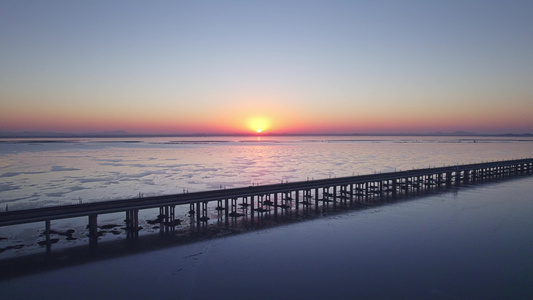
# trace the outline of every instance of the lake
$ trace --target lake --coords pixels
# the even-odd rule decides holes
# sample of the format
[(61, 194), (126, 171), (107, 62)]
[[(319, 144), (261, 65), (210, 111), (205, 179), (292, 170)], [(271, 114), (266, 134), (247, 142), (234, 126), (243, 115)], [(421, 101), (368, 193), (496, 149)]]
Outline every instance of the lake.
[[(93, 299), (99, 297), (131, 298), (170, 297), (186, 299), (229, 298), (284, 299), (365, 298), (499, 299), (504, 298), (527, 299), (533, 296), (533, 231), (533, 177), (457, 187), (435, 194), (363, 209), (327, 214), (311, 220), (177, 245), (171, 245), (107, 259), (68, 265), (63, 268), (0, 281), (0, 288), (9, 299), (25, 299), (35, 297)], [(324, 178), (495, 160), (531, 157), (533, 146), (531, 139), (502, 138), (412, 137), (225, 137), (221, 138), (152, 138), (132, 140), (102, 139), (46, 141), (19, 140), (0, 144), (0, 207), (19, 208), (132, 197), (142, 194), (155, 195), (261, 184)], [(2, 227), (2, 233), (28, 243), (43, 226), (29, 224), (20, 231)], [(43, 248), (29, 246), (0, 253), (0, 258), (28, 255)], [(53, 227), (66, 228), (81, 226), (80, 220), (58, 221)], [(110, 215), (106, 221), (112, 222), (124, 217)], [(111, 241), (119, 238), (111, 235), (103, 240)], [(74, 245), (88, 243), (81, 238)]]
[(419, 168), (531, 157), (533, 152), (533, 138), (429, 137), (317, 137), (233, 137), (110, 139), (77, 139), (3, 140), (0, 144), (0, 209), (10, 208), (15, 209), (91, 201), (97, 201), (170, 194), (285, 182), (300, 181)]

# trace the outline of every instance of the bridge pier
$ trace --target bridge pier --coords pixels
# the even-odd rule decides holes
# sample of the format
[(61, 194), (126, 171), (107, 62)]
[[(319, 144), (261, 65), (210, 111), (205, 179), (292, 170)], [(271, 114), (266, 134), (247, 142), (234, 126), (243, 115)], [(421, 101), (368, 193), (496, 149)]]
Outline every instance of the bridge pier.
[(97, 224), (97, 214), (91, 214), (88, 216), (89, 224), (88, 223), (89, 231), (89, 238), (91, 246), (96, 244), (98, 239)]
[(45, 223), (45, 228), (46, 246), (46, 250), (47, 254), (50, 254), (51, 252), (51, 240), (50, 236), (51, 230), (50, 220), (46, 220)]
[(266, 209), (264, 207), (263, 201), (265, 196), (261, 194), (259, 195), (257, 195), (257, 206), (256, 210), (257, 214), (258, 217), (262, 217)]
[(231, 214), (229, 215), (233, 216), (236, 216), (237, 214), (237, 198), (232, 198), (231, 201)]
[[(175, 218), (175, 205), (169, 205), (167, 206), (163, 206), (159, 208), (159, 214), (158, 218), (160, 221), (160, 233), (168, 233), (174, 230), (176, 225)], [(138, 209), (137, 212), (132, 212), (132, 216), (130, 217), (135, 224), (131, 225), (138, 229)]]
[(163, 225), (164, 231), (168, 233), (169, 231), (170, 224), (169, 219), (169, 206), (164, 206), (163, 209), (163, 216), (164, 214), (163, 221)]
[(224, 199), (225, 205), (224, 204), (225, 214), (225, 220), (226, 226), (229, 226), (229, 199), (225, 198), (227, 199)]
[(333, 191), (332, 195), (333, 207), (335, 209), (337, 205), (336, 206), (337, 202), (337, 185), (333, 185)]
[(315, 212), (318, 213), (319, 213), (319, 189), (317, 188), (315, 188)]
[[(134, 209), (132, 210), (127, 210), (126, 213), (126, 226), (127, 238), (134, 238), (138, 237), (138, 210)], [(160, 227), (161, 229), (161, 225), (160, 223)]]
[(451, 172), (447, 172), (442, 174), (444, 178), (444, 182), (443, 183), (446, 188), (450, 187), (452, 183), (452, 174)]
[(222, 203), (223, 203), (223, 200), (219, 199), (218, 201), (217, 199), (217, 205), (215, 209), (217, 210), (217, 212), (218, 222), (221, 223), (223, 218), (223, 213), (224, 207)]
[(252, 195), (250, 201), (250, 210), (251, 218), (252, 224), (254, 220), (255, 204), (255, 197), (256, 196)]
[(344, 185), (340, 185), (339, 188), (340, 189), (338, 197), (339, 199), (339, 203), (341, 207), (346, 205), (345, 200), (347, 196), (346, 186)]
[(200, 217), (201, 219), (201, 211), (200, 213), (201, 208), (201, 204), (202, 203), (198, 202), (196, 204), (196, 224), (198, 229), (200, 228), (201, 222)]
[(350, 184), (349, 195), (350, 205), (353, 206), (354, 196), (354, 184)]
[(209, 219), (208, 214), (208, 203), (209, 202), (205, 201), (201, 203), (202, 207), (202, 215), (200, 221), (202, 221), (206, 225)]
[(407, 196), (409, 193), (409, 179), (406, 177), (405, 177), (401, 179), (401, 187), (403, 191), (403, 193)]
[(465, 184), (468, 184), (470, 180), (470, 171), (472, 170), (466, 170), (464, 171), (463, 180)]
[(303, 191), (302, 202), (302, 203), (306, 209), (311, 205), (311, 200), (312, 198), (311, 191), (310, 189), (306, 189)]
[(274, 216), (277, 217), (278, 213), (278, 193), (276, 193), (278, 192), (274, 193)]
[[(308, 211), (313, 204), (317, 214), (323, 209), (328, 209), (329, 202), (333, 201), (333, 207), (346, 206), (349, 198), (351, 205), (368, 201), (375, 202), (384, 200), (384, 197), (410, 196), (410, 194), (456, 185), (467, 184), (529, 174), (533, 172), (533, 158), (516, 160), (463, 165), (450, 167), (431, 168), (396, 172), (384, 174), (372, 174), (329, 179), (263, 186), (259, 187), (255, 186), (228, 190), (201, 192), (182, 195), (174, 195), (113, 202), (104, 204), (98, 203), (55, 207), (16, 211), (7, 211), (0, 213), (0, 226), (8, 226), (33, 222), (45, 221), (45, 240), (47, 252), (51, 251), (51, 220), (73, 217), (88, 216), (88, 235), (91, 245), (96, 244), (98, 239), (98, 214), (126, 212), (126, 230), (129, 237), (138, 237), (138, 209), (159, 209), (160, 227), (162, 231), (174, 230), (175, 222), (175, 205), (190, 205), (190, 227), (208, 225), (208, 201), (217, 201), (219, 221), (225, 216), (226, 226), (230, 226), (228, 220), (232, 217), (243, 216), (237, 208), (237, 203), (243, 207), (245, 218), (249, 218), (247, 206), (251, 206), (250, 215), (253, 223), (255, 217), (269, 211), (273, 206), (275, 216), (278, 217), (278, 208), (282, 208), (282, 214), (291, 213), (291, 209), (299, 210), (301, 202)], [(229, 199), (232, 199), (230, 215)], [(292, 200), (297, 200), (293, 207)], [(300, 190), (303, 194), (300, 201)], [(275, 198), (270, 201), (272, 194)], [(238, 203), (240, 197), (242, 202)]]

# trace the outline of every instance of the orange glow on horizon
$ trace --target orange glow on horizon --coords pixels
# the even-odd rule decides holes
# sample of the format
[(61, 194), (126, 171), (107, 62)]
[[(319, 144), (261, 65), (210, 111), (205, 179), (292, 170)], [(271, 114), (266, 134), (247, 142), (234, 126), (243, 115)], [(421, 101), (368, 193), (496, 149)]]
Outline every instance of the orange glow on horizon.
[(270, 119), (263, 117), (253, 117), (251, 118), (250, 118), (246, 121), (247, 127), (251, 130), (256, 132), (257, 133), (265, 132), (267, 130), (271, 127), (271, 123)]
[[(528, 109), (510, 114), (498, 114), (494, 112), (478, 111), (449, 111), (443, 110), (411, 113), (396, 110), (377, 113), (372, 111), (359, 112), (347, 109), (341, 112), (327, 111), (297, 110), (289, 106), (277, 105), (264, 100), (254, 106), (250, 104), (221, 110), (216, 109), (203, 111), (189, 110), (183, 115), (180, 110), (169, 109), (165, 111), (154, 110), (130, 111), (119, 114), (116, 110), (103, 110), (99, 109), (84, 111), (71, 108), (25, 111), (21, 108), (15, 109), (0, 120), (0, 131), (11, 132), (33, 131), (75, 133), (94, 133), (108, 131), (123, 131), (133, 134), (240, 134), (260, 136), (282, 134), (294, 134), (379, 133), (419, 133), (467, 131), (479, 133), (505, 133), (510, 132), (523, 133), (530, 132), (532, 127)], [(270, 103), (268, 107), (265, 103)]]

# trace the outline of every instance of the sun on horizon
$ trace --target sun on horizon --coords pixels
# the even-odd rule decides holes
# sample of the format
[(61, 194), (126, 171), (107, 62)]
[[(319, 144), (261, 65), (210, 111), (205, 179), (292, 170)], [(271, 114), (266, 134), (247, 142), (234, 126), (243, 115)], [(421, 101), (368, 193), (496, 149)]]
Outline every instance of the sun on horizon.
[(270, 120), (264, 117), (252, 117), (246, 120), (246, 121), (248, 129), (253, 131), (258, 134), (262, 133), (266, 130), (270, 128), (271, 122)]

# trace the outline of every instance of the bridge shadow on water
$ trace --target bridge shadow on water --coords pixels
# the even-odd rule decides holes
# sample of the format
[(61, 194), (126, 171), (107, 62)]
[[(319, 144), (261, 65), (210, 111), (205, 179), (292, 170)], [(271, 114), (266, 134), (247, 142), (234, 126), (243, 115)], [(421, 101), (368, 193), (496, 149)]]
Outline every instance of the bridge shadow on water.
[(523, 177), (517, 176), (489, 180), (475, 183), (427, 188), (411, 194), (398, 196), (371, 196), (363, 202), (357, 200), (352, 203), (348, 200), (339, 201), (335, 204), (326, 202), (316, 210), (314, 206), (301, 204), (297, 210), (293, 204), (290, 209), (283, 209), (275, 215), (272, 211), (264, 213), (257, 213), (253, 218), (247, 213), (247, 209), (243, 207), (243, 216), (233, 217), (228, 220), (220, 218), (216, 219), (217, 213), (212, 214), (213, 220), (198, 226), (191, 220), (190, 225), (182, 228), (154, 233), (145, 232), (136, 238), (127, 238), (126, 233), (121, 233), (121, 239), (110, 241), (100, 241), (83, 245), (69, 245), (47, 252), (45, 247), (41, 247), (42, 252), (28, 254), (11, 258), (0, 259), (0, 280), (29, 275), (99, 261), (108, 260), (120, 257), (186, 245), (211, 239), (222, 238), (299, 222), (307, 222), (321, 218), (357, 211), (409, 201), (417, 200), (432, 195), (456, 193), (462, 189), (485, 185), (490, 183), (507, 181)]

